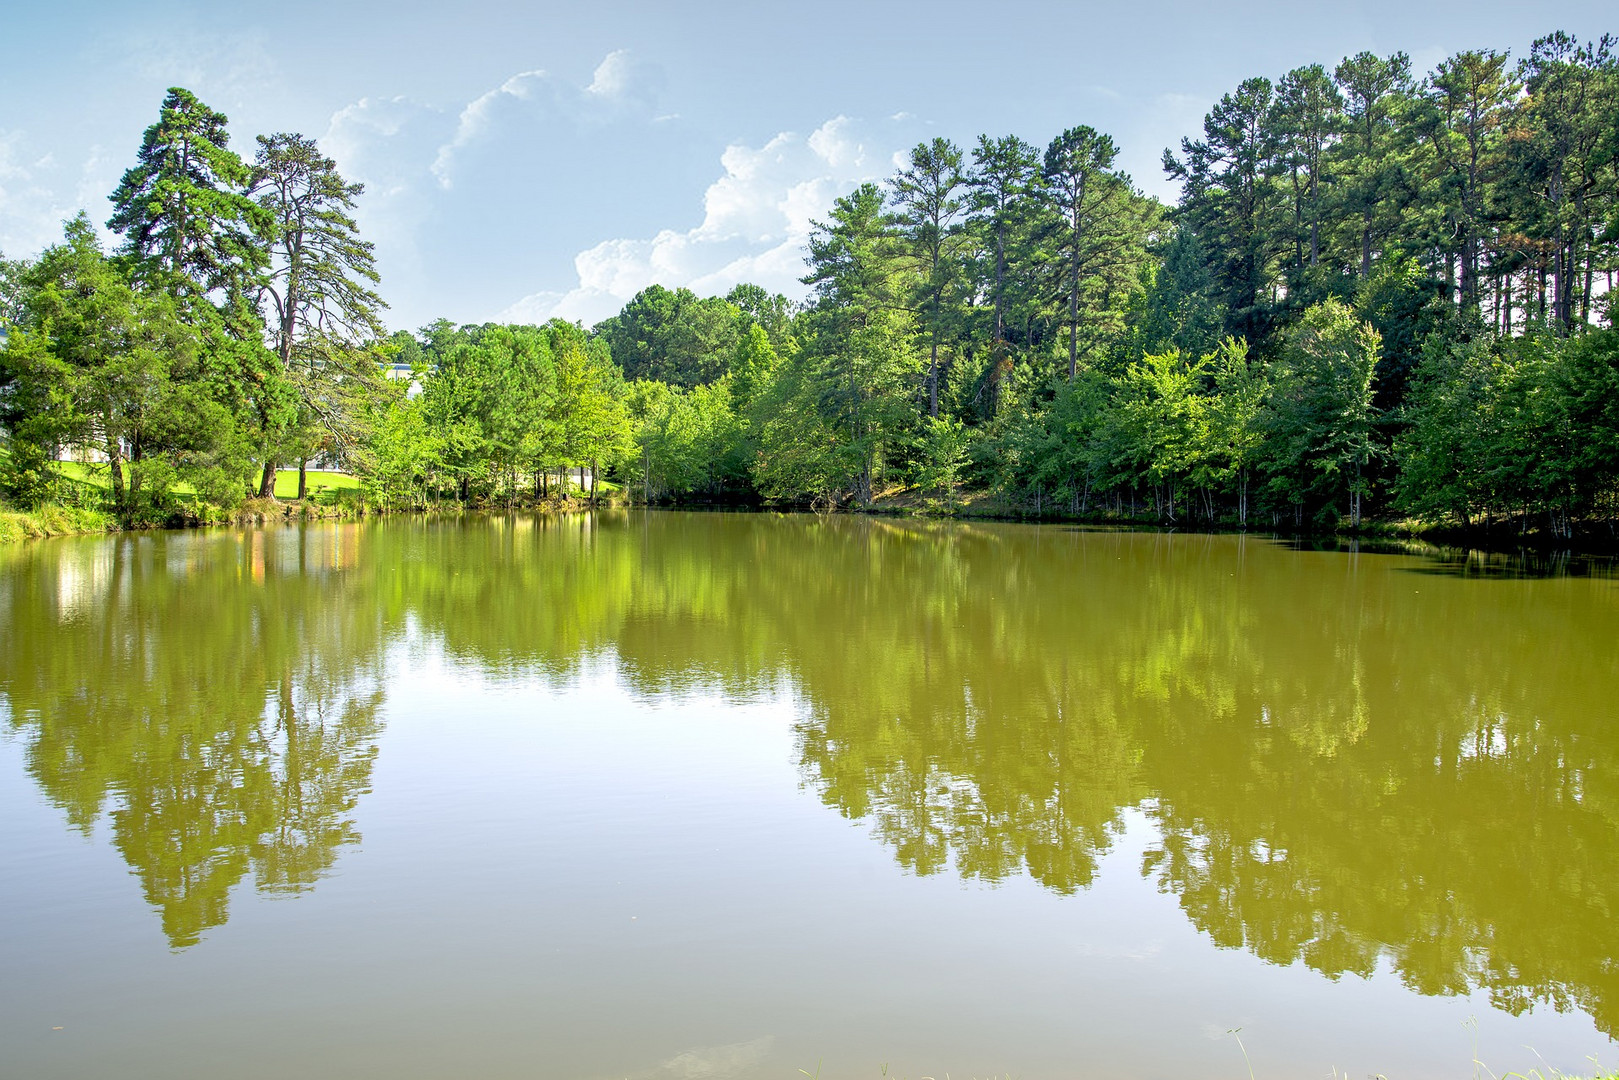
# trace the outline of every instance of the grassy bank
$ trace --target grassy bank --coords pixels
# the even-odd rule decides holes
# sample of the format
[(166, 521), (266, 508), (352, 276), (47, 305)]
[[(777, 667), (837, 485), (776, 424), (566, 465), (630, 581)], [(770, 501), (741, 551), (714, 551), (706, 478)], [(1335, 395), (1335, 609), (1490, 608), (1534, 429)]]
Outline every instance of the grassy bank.
[[(187, 489), (173, 488), (167, 509), (126, 521), (107, 510), (49, 504), (30, 511), (11, 511), (0, 504), (0, 544), (55, 536), (153, 528), (262, 525), (283, 522), (352, 519), (390, 513), (459, 514), (463, 513), (568, 512), (626, 505), (619, 488), (602, 483), (597, 501), (555, 493), (543, 499), (527, 495), (512, 500), (480, 499), (468, 504), (446, 501), (414, 506), (385, 507), (378, 504), (357, 478), (343, 473), (311, 471), (307, 477), (307, 498), (297, 499), (297, 470), (286, 470), (277, 474), (276, 498), (249, 498), (231, 509), (208, 504)], [(70, 496), (105, 507), (111, 502), (105, 469), (63, 462), (62, 480), (80, 490), (69, 492)]]
[(46, 505), (32, 511), (0, 510), (0, 543), (57, 536), (111, 531), (118, 527), (115, 517), (98, 510)]

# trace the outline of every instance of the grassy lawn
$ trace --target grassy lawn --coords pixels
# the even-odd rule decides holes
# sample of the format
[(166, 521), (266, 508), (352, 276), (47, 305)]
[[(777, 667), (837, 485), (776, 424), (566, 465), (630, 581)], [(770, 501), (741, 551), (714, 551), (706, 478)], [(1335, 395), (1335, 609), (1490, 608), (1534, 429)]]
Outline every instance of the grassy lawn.
[[(312, 499), (317, 497), (322, 489), (333, 491), (348, 489), (358, 489), (361, 485), (358, 478), (345, 473), (327, 471), (309, 470), (306, 475), (308, 493)], [(284, 499), (295, 498), (297, 494), (298, 474), (297, 469), (283, 470), (277, 472), (275, 487), (275, 497)]]
[[(109, 490), (111, 486), (110, 472), (106, 464), (85, 464), (69, 461), (55, 463), (60, 475), (71, 481)], [(310, 470), (307, 474), (307, 486), (310, 497), (317, 497), (322, 490), (331, 491), (357, 489), (361, 486), (358, 478), (345, 473), (321, 470)], [(296, 469), (277, 471), (275, 494), (278, 499), (291, 499), (297, 497), (298, 473)], [(179, 482), (171, 489), (175, 495), (191, 496), (196, 494), (195, 489), (187, 483)]]
[(111, 486), (110, 474), (107, 465), (86, 464), (70, 461), (59, 461), (54, 464), (58, 474), (69, 480), (109, 490)]

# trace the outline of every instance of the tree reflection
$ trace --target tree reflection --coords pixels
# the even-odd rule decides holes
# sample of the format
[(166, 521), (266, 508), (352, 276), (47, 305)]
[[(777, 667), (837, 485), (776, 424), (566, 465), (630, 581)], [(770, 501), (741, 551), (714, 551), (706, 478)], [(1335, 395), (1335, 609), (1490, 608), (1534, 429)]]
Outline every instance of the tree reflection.
[(177, 537), (164, 535), (43, 546), (17, 554), (6, 567), (0, 676), (14, 728), (26, 733), (28, 770), (74, 826), (88, 832), (105, 813), (115, 846), (135, 873), (172, 946), (186, 947), (226, 920), (230, 890), (250, 874), (259, 890), (284, 892), (308, 889), (330, 868), (340, 847), (358, 839), (350, 814), (369, 781), (379, 727), (381, 620), (360, 582), (343, 571), (357, 540), (350, 530)]
[(229, 889), (249, 876), (264, 891), (308, 889), (357, 836), (352, 813), (377, 755), (384, 648), (404, 640), (490, 672), (554, 682), (601, 658), (647, 700), (702, 687), (741, 700), (785, 691), (797, 703), (796, 752), (804, 783), (837, 812), (864, 822), (907, 871), (997, 882), (1022, 874), (1061, 894), (1088, 888), (1131, 810), (1157, 826), (1141, 868), (1214, 943), (1335, 977), (1388, 967), (1422, 994), (1486, 991), (1509, 1011), (1544, 1002), (1586, 1010), (1607, 1033), (1619, 1028), (1619, 942), (1609, 884), (1619, 880), (1619, 743), (1612, 710), (1619, 681), (1619, 589), (1604, 581), (1473, 579), (1407, 572), (1419, 562), (1283, 549), (1261, 541), (804, 517), (610, 513), (558, 518), (395, 520), (380, 525), (43, 546), (12, 557), (0, 579), (0, 683), (40, 787), (82, 829), (108, 813), (116, 841), (179, 946), (224, 920)]
[(906, 543), (935, 551), (879, 556), (861, 598), (844, 591), (856, 574), (819, 572), (820, 612), (859, 611), (858, 627), (834, 654), (802, 638), (794, 651), (809, 712), (799, 731), (804, 774), (832, 807), (865, 820), (907, 869), (997, 880), (1019, 869), (1058, 892), (1086, 886), (1126, 807), (1142, 807), (1160, 829), (1142, 867), (1213, 941), (1283, 965), (1300, 961), (1332, 978), (1389, 964), (1412, 989), (1431, 995), (1486, 989), (1498, 1006), (1517, 1013), (1537, 1002), (1584, 1009), (1610, 1034), (1619, 1026), (1619, 941), (1608, 883), (1619, 880), (1619, 753), (1611, 707), (1619, 676), (1616, 590), (1554, 583), (1445, 581), (1230, 537), (1176, 539), (1075, 534), (1063, 542), (1011, 542), (1009, 533), (919, 529)]

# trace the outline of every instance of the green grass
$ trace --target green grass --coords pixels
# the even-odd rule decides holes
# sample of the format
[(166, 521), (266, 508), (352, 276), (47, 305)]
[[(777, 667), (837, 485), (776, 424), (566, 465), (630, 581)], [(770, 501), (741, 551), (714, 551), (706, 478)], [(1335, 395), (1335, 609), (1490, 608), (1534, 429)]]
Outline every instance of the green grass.
[[(111, 487), (110, 471), (104, 463), (85, 464), (71, 461), (56, 462), (58, 473), (67, 480), (109, 491)], [(322, 470), (310, 470), (306, 473), (308, 494), (314, 499), (323, 491), (357, 490), (362, 486), (359, 478), (345, 473)], [(298, 484), (298, 473), (296, 469), (282, 469), (277, 472), (274, 495), (279, 499), (296, 499)], [(172, 493), (179, 496), (193, 496), (197, 493), (191, 485), (182, 481), (171, 487)]]
[(23, 512), (0, 510), (0, 544), (54, 536), (110, 531), (117, 526), (112, 516), (101, 511), (46, 505), (33, 511)]
[[(310, 497), (315, 498), (323, 491), (358, 490), (361, 486), (360, 478), (344, 473), (320, 470), (309, 470), (306, 475), (307, 490)], [(296, 469), (278, 470), (274, 489), (276, 497), (282, 499), (296, 498), (299, 474)]]

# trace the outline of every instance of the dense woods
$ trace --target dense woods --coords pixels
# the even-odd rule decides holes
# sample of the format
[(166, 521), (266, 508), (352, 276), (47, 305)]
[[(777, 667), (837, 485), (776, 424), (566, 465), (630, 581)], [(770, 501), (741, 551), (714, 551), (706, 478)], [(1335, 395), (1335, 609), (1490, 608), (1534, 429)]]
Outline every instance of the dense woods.
[[(172, 90), (112, 199), (117, 249), (103, 253), (88, 217), (69, 222), (62, 242), (29, 263), (0, 263), (0, 313), (10, 334), (0, 357), (0, 496), (19, 506), (77, 497), (52, 463), (63, 454), (95, 457), (117, 512), (132, 521), (229, 510), (248, 495), (270, 499), (277, 466), (331, 464), (361, 477), (375, 505), (416, 508), (443, 501), (508, 505), (602, 490), (598, 477), (635, 500), (725, 500), (1085, 517), (1326, 530), (1397, 519), (1563, 538), (1619, 526), (1619, 337), (1612, 298), (1619, 253), (1619, 69), (1611, 37), (1588, 43), (1554, 33), (1521, 52), (1465, 51), (1420, 74), (1405, 55), (1360, 55), (1241, 82), (1210, 109), (1201, 133), (1164, 152), (1163, 169), (1182, 189), (1175, 206), (1147, 197), (1121, 169), (1112, 137), (1080, 124), (1039, 145), (1013, 135), (919, 144), (894, 176), (839, 197), (808, 243), (802, 304), (746, 284), (719, 298), (653, 285), (599, 326), (433, 326), (386, 335), (372, 254), (350, 214), (361, 193), (302, 135), (260, 136), (250, 161), (231, 151), (224, 118), (181, 89)], [(409, 366), (413, 379), (382, 380), (383, 365)]]

